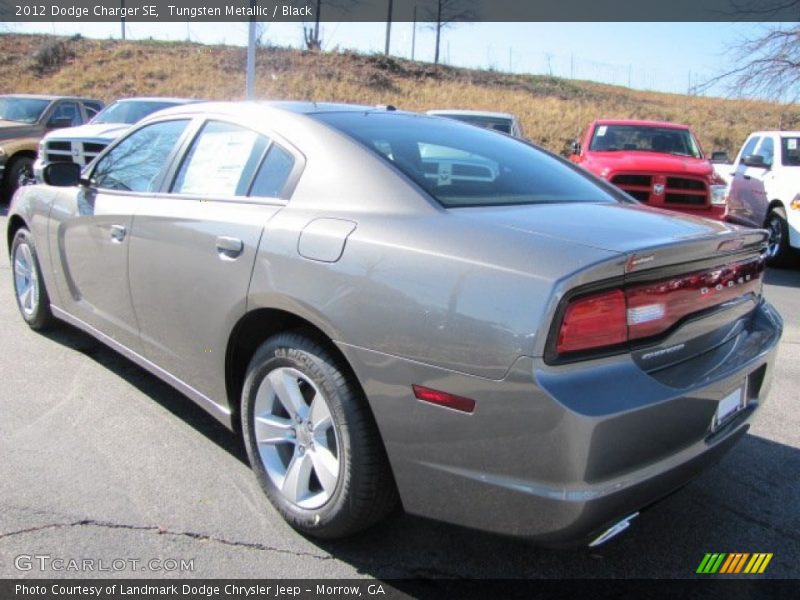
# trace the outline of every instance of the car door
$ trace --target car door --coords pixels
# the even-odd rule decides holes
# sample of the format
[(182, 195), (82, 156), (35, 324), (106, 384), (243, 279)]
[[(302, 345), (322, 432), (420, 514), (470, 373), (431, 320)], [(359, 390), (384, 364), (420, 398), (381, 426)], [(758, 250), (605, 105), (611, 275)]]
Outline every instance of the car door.
[(761, 136), (753, 136), (748, 139), (737, 158), (737, 163), (730, 189), (728, 201), (728, 210), (729, 218), (738, 223), (753, 225), (752, 218), (750, 211), (751, 199), (753, 195), (752, 176), (752, 167), (743, 164), (743, 158), (754, 154), (758, 145), (761, 140)]
[(165, 121), (145, 126), (128, 135), (101, 157), (89, 175), (91, 185), (79, 187), (75, 193), (65, 195), (55, 203), (51, 215), (53, 222), (51, 238), (55, 246), (51, 251), (57, 262), (56, 279), (63, 310), (135, 352), (139, 346), (138, 326), (132, 304), (128, 279), (129, 237), (134, 212), (139, 203), (157, 190), (172, 155), (189, 122), (185, 119)]
[(745, 206), (745, 213), (752, 224), (757, 227), (764, 226), (767, 214), (767, 210), (770, 200), (767, 195), (766, 186), (767, 180), (772, 177), (772, 169), (775, 153), (774, 139), (767, 134), (761, 140), (755, 151), (755, 155), (763, 159), (764, 167), (749, 167), (745, 172), (744, 177), (746, 181), (749, 176), (749, 187), (751, 191), (744, 200)]
[(228, 337), (238, 319), (245, 314), (247, 294), (256, 253), (265, 224), (286, 204), (279, 197), (290, 172), (298, 163), (294, 154), (267, 138), (240, 124), (208, 119), (186, 146), (183, 158), (175, 167), (167, 193), (148, 198), (137, 206), (130, 244), (130, 279), (133, 302), (139, 322), (144, 356), (216, 405), (225, 404), (225, 353)]

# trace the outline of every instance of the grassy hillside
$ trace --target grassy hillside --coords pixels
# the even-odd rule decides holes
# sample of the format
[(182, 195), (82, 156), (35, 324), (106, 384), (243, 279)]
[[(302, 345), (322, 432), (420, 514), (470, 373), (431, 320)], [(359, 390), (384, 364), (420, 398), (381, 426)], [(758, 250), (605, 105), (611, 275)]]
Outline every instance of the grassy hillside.
[[(733, 154), (750, 131), (763, 128), (800, 127), (800, 106), (635, 91), (621, 87), (543, 76), (511, 75), (497, 72), (444, 67), (398, 59), (345, 53), (314, 53), (282, 48), (263, 48), (258, 51), (256, 92), (259, 99), (306, 99), (394, 105), (411, 110), (442, 108), (485, 109), (516, 113), (529, 138), (559, 153), (593, 117), (644, 118), (683, 122), (693, 127), (706, 150), (725, 149)], [(110, 101), (118, 97), (138, 95), (165, 95), (218, 99), (242, 99), (244, 87), (245, 49), (237, 47), (150, 41), (127, 42), (0, 34), (0, 93), (63, 93), (87, 95)]]

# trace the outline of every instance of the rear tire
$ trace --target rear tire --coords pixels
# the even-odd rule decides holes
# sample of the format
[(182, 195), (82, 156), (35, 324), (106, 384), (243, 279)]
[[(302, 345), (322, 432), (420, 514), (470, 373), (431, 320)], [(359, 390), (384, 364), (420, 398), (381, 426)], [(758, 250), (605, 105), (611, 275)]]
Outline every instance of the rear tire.
[(23, 227), (17, 231), (12, 242), (11, 250), (12, 270), (15, 294), (18, 307), (23, 318), (32, 329), (39, 331), (52, 326), (55, 320), (50, 309), (50, 300), (42, 274), (32, 236), (29, 230)]
[(263, 490), (273, 505), (287, 522), (302, 533), (319, 538), (330, 539), (348, 536), (375, 523), (390, 513), (397, 503), (396, 488), (376, 425), (359, 386), (351, 380), (347, 370), (327, 348), (312, 337), (301, 333), (294, 332), (275, 335), (261, 345), (250, 362), (242, 394), (242, 429), (250, 463)]
[(767, 264), (774, 267), (786, 267), (790, 266), (794, 258), (794, 254), (793, 250), (789, 244), (789, 232), (786, 213), (784, 207), (775, 207), (769, 213), (765, 223), (765, 227), (770, 233), (767, 256)]

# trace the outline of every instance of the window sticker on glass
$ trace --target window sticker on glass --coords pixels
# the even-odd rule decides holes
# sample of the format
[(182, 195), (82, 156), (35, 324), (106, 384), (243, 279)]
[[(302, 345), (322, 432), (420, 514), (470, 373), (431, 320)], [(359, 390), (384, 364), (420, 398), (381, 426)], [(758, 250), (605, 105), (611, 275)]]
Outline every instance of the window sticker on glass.
[(224, 131), (204, 131), (193, 148), (191, 158), (182, 177), (179, 188), (181, 193), (209, 195), (230, 195), (234, 194), (258, 137), (256, 133), (243, 129)]
[(796, 150), (798, 146), (798, 139), (796, 138), (791, 138), (787, 139), (787, 148), (790, 150)]
[(452, 163), (441, 162), (438, 166), (438, 172), (437, 185), (441, 186), (446, 185), (452, 185)]
[(597, 128), (597, 136), (600, 137), (605, 136), (605, 135), (607, 131), (607, 126), (604, 125)]

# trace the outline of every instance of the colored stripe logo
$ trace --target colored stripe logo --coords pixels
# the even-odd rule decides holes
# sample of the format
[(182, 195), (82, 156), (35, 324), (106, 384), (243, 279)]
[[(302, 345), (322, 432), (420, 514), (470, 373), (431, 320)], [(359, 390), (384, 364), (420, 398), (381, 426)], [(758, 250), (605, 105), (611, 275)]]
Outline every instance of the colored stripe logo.
[(696, 571), (699, 574), (763, 574), (772, 558), (774, 553), (706, 553)]

